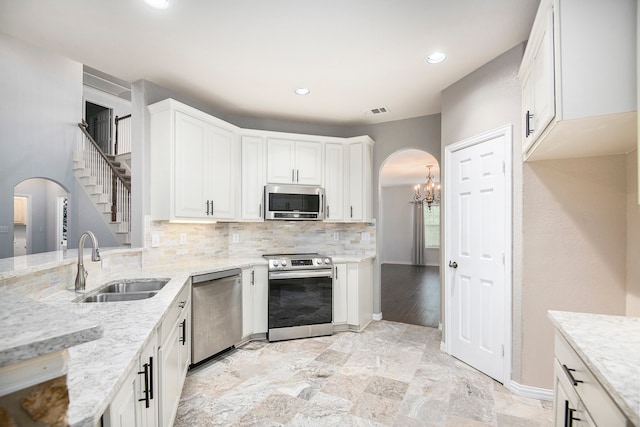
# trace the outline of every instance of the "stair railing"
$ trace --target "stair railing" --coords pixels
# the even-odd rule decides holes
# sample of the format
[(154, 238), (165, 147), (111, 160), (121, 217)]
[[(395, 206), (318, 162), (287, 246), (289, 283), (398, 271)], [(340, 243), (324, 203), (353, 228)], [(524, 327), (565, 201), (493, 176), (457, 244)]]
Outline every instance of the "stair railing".
[(85, 167), (90, 169), (91, 176), (95, 177), (97, 181), (96, 184), (102, 187), (104, 194), (108, 194), (111, 202), (111, 221), (116, 222), (116, 221), (125, 222), (130, 232), (130, 196), (131, 190), (130, 185), (125, 178), (115, 167), (104, 154), (87, 130), (87, 124), (84, 122), (77, 124), (84, 135), (82, 143), (82, 150)]
[(131, 114), (120, 117), (116, 116), (115, 121), (115, 136), (114, 155), (131, 152)]

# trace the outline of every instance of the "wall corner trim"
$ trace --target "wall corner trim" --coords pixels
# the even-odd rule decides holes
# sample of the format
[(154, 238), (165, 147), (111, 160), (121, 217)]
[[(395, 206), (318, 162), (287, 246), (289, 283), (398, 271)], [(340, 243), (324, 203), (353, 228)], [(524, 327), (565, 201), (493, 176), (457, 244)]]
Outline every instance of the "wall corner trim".
[(537, 400), (553, 401), (554, 395), (553, 390), (549, 389), (540, 388), (531, 386), (522, 385), (514, 381), (510, 380), (505, 385), (507, 389), (508, 389), (517, 395), (528, 398), (539, 399)]
[(383, 319), (382, 312), (378, 313), (373, 313), (372, 315), (372, 319), (375, 321), (381, 321)]

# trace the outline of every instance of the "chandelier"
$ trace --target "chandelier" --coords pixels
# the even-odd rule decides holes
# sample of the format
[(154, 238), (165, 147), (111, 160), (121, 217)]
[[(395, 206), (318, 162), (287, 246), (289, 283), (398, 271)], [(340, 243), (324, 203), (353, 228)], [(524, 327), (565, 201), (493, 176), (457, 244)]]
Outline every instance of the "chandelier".
[(434, 165), (425, 165), (428, 169), (428, 174), (426, 177), (426, 182), (423, 187), (424, 194), (421, 193), (420, 185), (415, 185), (414, 201), (426, 203), (429, 209), (431, 208), (432, 204), (437, 205), (440, 201), (440, 184), (437, 184), (433, 181), (434, 177), (431, 173), (431, 169)]

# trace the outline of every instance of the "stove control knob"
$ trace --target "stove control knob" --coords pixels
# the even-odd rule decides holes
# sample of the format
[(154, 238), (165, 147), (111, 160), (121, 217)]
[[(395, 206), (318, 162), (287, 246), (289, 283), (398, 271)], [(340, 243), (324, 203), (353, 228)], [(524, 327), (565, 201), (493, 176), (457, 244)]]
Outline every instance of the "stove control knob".
[(279, 261), (277, 260), (273, 260), (272, 262), (274, 267), (278, 267), (279, 265)]
[(284, 268), (287, 264), (287, 261), (286, 260), (282, 260), (281, 263)]
[(324, 263), (328, 265), (329, 263), (330, 265), (331, 260), (329, 258), (325, 258), (324, 261)]
[(321, 265), (322, 264), (322, 260), (318, 258), (318, 259), (315, 260), (317, 265)]

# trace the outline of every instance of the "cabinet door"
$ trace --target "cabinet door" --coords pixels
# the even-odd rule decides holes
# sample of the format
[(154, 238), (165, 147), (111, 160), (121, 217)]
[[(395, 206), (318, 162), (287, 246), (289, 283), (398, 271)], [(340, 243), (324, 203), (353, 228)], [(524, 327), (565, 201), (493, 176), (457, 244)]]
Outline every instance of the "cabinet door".
[[(145, 372), (147, 377), (145, 381), (145, 374), (138, 374), (138, 393), (139, 397), (138, 402), (140, 410), (140, 425), (146, 427), (153, 427), (157, 426), (157, 419), (159, 395), (158, 378), (158, 366), (156, 352), (157, 335), (154, 336), (149, 344), (143, 349), (140, 357), (139, 372)], [(148, 402), (144, 399), (147, 394)]]
[(243, 337), (247, 337), (253, 334), (254, 320), (254, 292), (255, 274), (254, 269), (247, 269), (242, 271), (242, 306), (243, 322), (242, 333)]
[(295, 141), (276, 139), (268, 139), (267, 144), (267, 182), (275, 184), (289, 184), (294, 182), (295, 178)]
[(263, 198), (265, 181), (264, 170), (264, 142), (262, 138), (250, 136), (243, 136), (241, 140), (241, 168), (242, 172), (241, 184), (242, 188), (241, 195), (241, 219), (251, 221), (261, 221), (263, 218)]
[(180, 317), (180, 321), (178, 325), (179, 331), (179, 367), (180, 371), (179, 378), (179, 396), (180, 396), (191, 360), (190, 353), (191, 355), (191, 334), (190, 330), (191, 324), (191, 301), (189, 300), (183, 310)]
[(174, 212), (176, 217), (191, 218), (207, 218), (207, 210), (206, 201), (210, 198), (208, 192), (209, 180), (210, 160), (213, 156), (209, 142), (209, 124), (180, 112), (175, 112), (175, 180), (174, 184), (175, 200)]
[(178, 326), (181, 322), (177, 322), (172, 330), (160, 347), (158, 357), (160, 361), (160, 370), (159, 374), (160, 386), (160, 396), (159, 421), (158, 425), (162, 427), (168, 427), (172, 425), (181, 393), (179, 386), (181, 382), (180, 355), (179, 335), (180, 331)]
[(346, 219), (352, 221), (370, 222), (372, 214), (372, 146), (366, 142), (357, 142), (349, 144), (348, 149), (348, 183), (347, 187), (348, 201)]
[(253, 324), (253, 333), (256, 334), (267, 333), (268, 325), (267, 311), (268, 307), (268, 277), (267, 266), (254, 266), (253, 305), (254, 305)]
[(236, 189), (235, 184), (238, 180), (235, 175), (237, 168), (236, 143), (233, 133), (209, 124), (209, 145), (205, 151), (205, 156), (208, 156), (205, 182), (208, 182), (207, 195), (206, 199), (211, 201), (212, 205), (212, 217), (215, 219), (233, 219), (235, 215), (235, 201)]
[(333, 290), (333, 324), (342, 324), (347, 323), (347, 264), (335, 264), (334, 267)]
[(132, 427), (140, 425), (140, 414), (137, 389), (138, 387), (137, 372), (133, 372), (127, 379), (110, 404), (109, 408), (105, 413), (103, 417), (103, 423), (105, 427)]
[(331, 221), (340, 221), (344, 219), (344, 145), (337, 143), (325, 143), (325, 181), (326, 203), (326, 220)]
[(534, 107), (532, 121), (534, 132), (534, 139), (541, 134), (554, 117), (556, 113), (555, 108), (555, 81), (554, 58), (553, 17), (553, 6), (549, 5), (545, 15), (546, 24), (537, 49), (534, 55), (532, 74), (532, 102)]
[(295, 176), (295, 181), (297, 184), (308, 185), (321, 185), (322, 181), (322, 143), (316, 142), (310, 142), (298, 141), (295, 145), (295, 167), (296, 171)]

